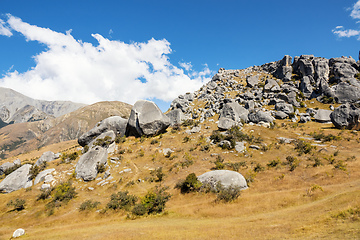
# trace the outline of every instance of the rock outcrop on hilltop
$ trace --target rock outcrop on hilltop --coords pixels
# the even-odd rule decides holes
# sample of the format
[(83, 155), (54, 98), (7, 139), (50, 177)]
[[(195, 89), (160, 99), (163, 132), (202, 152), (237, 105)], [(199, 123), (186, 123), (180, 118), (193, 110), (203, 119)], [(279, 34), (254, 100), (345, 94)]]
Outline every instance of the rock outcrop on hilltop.
[[(252, 123), (273, 122), (274, 118), (281, 119), (287, 118), (303, 123), (308, 121), (315, 116), (315, 121), (324, 122), (330, 122), (330, 110), (321, 110), (308, 109), (306, 114), (293, 110), (300, 107), (305, 107), (304, 100), (315, 99), (323, 103), (354, 103), (360, 100), (360, 61), (356, 62), (352, 57), (344, 57), (327, 59), (310, 55), (302, 55), (293, 59), (286, 55), (283, 59), (259, 66), (255, 66), (242, 70), (226, 70), (221, 68), (213, 78), (198, 91), (181, 95), (171, 103), (170, 111), (180, 110), (183, 116), (203, 121), (216, 113), (220, 114), (218, 129), (227, 129), (235, 125), (240, 126), (247, 122)], [(193, 100), (205, 101), (205, 108), (194, 109)], [(274, 105), (274, 110), (266, 110), (268, 105)], [(247, 108), (247, 114), (242, 108)]]

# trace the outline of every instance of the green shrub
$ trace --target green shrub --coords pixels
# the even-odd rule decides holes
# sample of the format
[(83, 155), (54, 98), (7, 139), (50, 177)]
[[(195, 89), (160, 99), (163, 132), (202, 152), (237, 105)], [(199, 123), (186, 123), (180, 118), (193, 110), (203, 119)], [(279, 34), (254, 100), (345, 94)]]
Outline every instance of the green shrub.
[(162, 170), (162, 167), (160, 167), (156, 169), (151, 171), (150, 174), (154, 177), (156, 177), (155, 182), (162, 182), (165, 176), (165, 175)]
[(97, 146), (108, 147), (112, 142), (112, 138), (109, 136), (105, 136), (104, 138), (100, 138), (95, 141), (94, 145)]
[(297, 166), (299, 166), (299, 161), (296, 157), (290, 156), (288, 156), (286, 157), (287, 163), (285, 164), (289, 165), (290, 169), (288, 170), (293, 171), (294, 171)]
[(43, 162), (39, 165), (41, 166), (33, 165), (30, 169), (29, 174), (29, 178), (32, 180), (36, 178), (37, 175), (47, 167), (47, 162)]
[(163, 212), (165, 208), (166, 203), (171, 197), (171, 196), (167, 191), (166, 193), (167, 187), (163, 187), (161, 188), (156, 188), (155, 191), (149, 191), (141, 200), (141, 204), (145, 207), (147, 215), (148, 214), (155, 214)]
[(38, 195), (36, 200), (38, 201), (41, 200), (45, 200), (51, 196), (51, 192), (53, 191), (53, 188), (48, 188), (50, 189), (42, 190), (41, 189), (41, 193)]
[(96, 169), (98, 173), (102, 173), (106, 171), (106, 167), (105, 163), (98, 163), (96, 167)]
[(227, 163), (225, 164), (226, 166), (234, 171), (237, 171), (235, 172), (239, 171), (240, 167), (247, 167), (247, 165), (246, 161), (240, 161), (242, 162), (231, 163)]
[(214, 162), (215, 165), (216, 166), (211, 169), (217, 170), (221, 170), (225, 168), (224, 160), (219, 154)]
[(135, 215), (140, 216), (142, 216), (146, 214), (147, 212), (147, 211), (146, 207), (142, 204), (136, 204), (132, 210), (131, 212)]
[(299, 155), (311, 153), (310, 152), (314, 149), (316, 148), (310, 144), (302, 140), (296, 140), (295, 143), (295, 150), (297, 150), (299, 154)]
[[(240, 195), (240, 187), (237, 187), (232, 185), (225, 188), (221, 184), (217, 185), (217, 195), (216, 193), (217, 198), (216, 198), (215, 202), (231, 202), (237, 199)], [(222, 187), (219, 187), (220, 186)]]
[(341, 160), (337, 162), (334, 166), (335, 169), (340, 169), (338, 170), (346, 171), (347, 169), (346, 168), (346, 164)]
[(151, 140), (150, 144), (153, 145), (158, 143), (159, 141), (156, 139), (152, 139), (154, 140)]
[(99, 204), (100, 206), (100, 202), (97, 201), (87, 200), (81, 204), (79, 208), (79, 211), (91, 210), (97, 208), (98, 206)]
[(128, 194), (128, 191), (123, 191), (125, 192), (120, 191), (120, 192), (112, 194), (110, 198), (111, 198), (110, 202), (107, 204), (107, 208), (110, 209), (116, 210), (119, 209), (129, 210), (132, 206), (134, 206), (138, 199), (135, 195), (132, 195)]
[(115, 139), (115, 141), (117, 144), (122, 143), (124, 143), (126, 140), (126, 136), (117, 135)]
[(66, 203), (70, 201), (71, 199), (75, 198), (77, 194), (75, 190), (75, 187), (72, 187), (72, 183), (69, 181), (67, 182), (61, 183), (54, 188), (53, 191), (53, 200), (51, 201), (58, 201)]
[(183, 194), (191, 192), (198, 191), (202, 185), (202, 184), (197, 178), (195, 174), (196, 173), (190, 173), (186, 178), (185, 180), (180, 181), (176, 184), (175, 188), (180, 189), (181, 193)]
[(191, 139), (190, 137), (186, 136), (184, 137), (182, 142), (185, 143), (189, 142)]
[(264, 167), (259, 163), (258, 162), (254, 168), (254, 172), (257, 173), (265, 170), (265, 167)]
[(267, 167), (271, 168), (275, 167), (279, 167), (281, 164), (281, 163), (280, 159), (278, 159), (270, 161), (267, 165)]
[(27, 200), (17, 198), (15, 201), (11, 200), (7, 203), (7, 206), (10, 207), (12, 206), (13, 207), (13, 211), (20, 211), (24, 209), (25, 209), (26, 201)]

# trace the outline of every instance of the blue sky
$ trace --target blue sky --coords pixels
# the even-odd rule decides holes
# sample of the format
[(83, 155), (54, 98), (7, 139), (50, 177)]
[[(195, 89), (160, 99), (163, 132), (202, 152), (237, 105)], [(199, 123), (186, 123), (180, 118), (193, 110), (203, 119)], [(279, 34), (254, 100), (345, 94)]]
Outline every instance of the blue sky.
[(240, 69), (281, 59), (286, 54), (293, 56), (308, 54), (327, 58), (345, 56), (351, 56), (358, 61), (360, 30), (360, 0), (273, 1), (138, 1), (90, 1), (52, 1), (0, 0), (0, 7), (0, 86), (10, 87), (31, 97), (49, 100), (70, 100), (80, 102), (91, 103), (102, 100), (119, 100), (133, 104), (138, 99), (152, 99), (165, 111), (173, 98), (182, 93), (196, 90), (203, 84), (207, 82), (220, 67), (227, 69)]

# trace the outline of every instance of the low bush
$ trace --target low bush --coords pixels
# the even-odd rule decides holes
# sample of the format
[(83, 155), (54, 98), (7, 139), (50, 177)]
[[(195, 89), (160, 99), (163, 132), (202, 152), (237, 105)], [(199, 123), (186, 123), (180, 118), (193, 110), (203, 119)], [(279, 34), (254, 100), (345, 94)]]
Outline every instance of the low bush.
[(240, 195), (240, 187), (237, 187), (232, 185), (228, 187), (222, 187), (222, 185), (220, 184), (218, 185), (217, 186), (217, 190), (216, 197), (217, 195), (215, 202), (231, 202), (237, 199)]
[(165, 208), (166, 204), (166, 202), (170, 200), (171, 196), (166, 190), (169, 188), (165, 187), (160, 187), (162, 188), (157, 187), (154, 191), (149, 191), (141, 200), (141, 204), (146, 210), (145, 212), (148, 214), (155, 214), (163, 212)]
[(110, 209), (116, 210), (119, 209), (129, 210), (132, 206), (134, 206), (138, 199), (135, 195), (132, 195), (128, 194), (128, 191), (120, 191), (120, 192), (112, 194), (110, 198), (111, 198), (110, 202), (107, 204), (107, 208)]
[(181, 193), (183, 194), (191, 192), (199, 191), (202, 184), (197, 178), (195, 174), (196, 173), (190, 173), (186, 178), (185, 180), (182, 180), (177, 183), (175, 187), (175, 188), (180, 189)]
[(95, 141), (94, 146), (98, 146), (107, 147), (112, 143), (112, 138), (109, 136), (105, 136), (104, 138), (100, 138)]
[(160, 167), (156, 169), (151, 171), (150, 173), (154, 179), (156, 183), (157, 182), (162, 182), (165, 176), (165, 175), (162, 170), (162, 167)]
[(316, 148), (309, 143), (302, 140), (296, 140), (295, 143), (295, 150), (297, 150), (299, 154), (300, 155), (304, 154), (308, 154), (314, 149)]
[(66, 203), (77, 196), (77, 194), (75, 190), (75, 187), (73, 187), (71, 182), (69, 181), (67, 182), (61, 183), (54, 188), (53, 191), (53, 200), (51, 201), (58, 201)]
[(224, 160), (219, 154), (214, 162), (215, 166), (211, 169), (216, 170), (221, 170), (225, 168)]
[(29, 177), (31, 180), (35, 179), (37, 175), (47, 167), (47, 162), (42, 162), (39, 166), (35, 165), (33, 165), (30, 169), (29, 173)]
[(278, 159), (270, 161), (267, 165), (268, 168), (272, 168), (281, 166), (281, 162), (280, 159)]
[(17, 198), (17, 199), (13, 201), (14, 200), (10, 200), (7, 204), (8, 207), (13, 207), (13, 211), (20, 211), (24, 209), (25, 209), (26, 201), (27, 200)]
[(97, 201), (87, 200), (81, 204), (79, 208), (79, 211), (91, 210), (97, 208), (100, 204), (101, 203)]

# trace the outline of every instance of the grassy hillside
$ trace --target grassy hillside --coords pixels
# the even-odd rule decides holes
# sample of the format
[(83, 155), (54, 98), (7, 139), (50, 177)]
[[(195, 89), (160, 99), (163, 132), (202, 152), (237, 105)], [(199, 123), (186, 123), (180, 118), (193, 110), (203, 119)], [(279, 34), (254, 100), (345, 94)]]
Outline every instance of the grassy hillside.
[[(0, 239), (8, 239), (14, 230), (21, 227), (27, 231), (23, 239), (165, 239), (170, 237), (174, 239), (310, 239), (318, 238), (335, 239), (359, 239), (360, 219), (360, 178), (359, 145), (360, 137), (356, 131), (334, 129), (332, 124), (323, 124), (312, 122), (304, 124), (293, 123), (288, 120), (277, 121), (274, 128), (246, 125), (242, 130), (246, 135), (256, 137), (260, 150), (249, 148), (250, 143), (246, 144), (247, 149), (246, 153), (237, 153), (234, 149), (227, 150), (211, 144), (207, 140), (217, 128), (215, 122), (218, 116), (213, 116), (214, 121), (200, 122), (201, 132), (189, 135), (186, 131), (193, 126), (171, 129), (159, 136), (148, 138), (127, 138), (125, 142), (118, 144), (118, 150), (111, 156), (120, 158), (119, 164), (108, 162), (113, 179), (103, 186), (98, 185), (101, 179), (85, 183), (72, 177), (76, 160), (70, 163), (61, 163), (61, 159), (51, 162), (47, 168), (56, 168), (58, 182), (72, 180), (78, 196), (51, 212), (45, 207), (50, 200), (35, 200), (41, 192), (38, 185), (0, 196), (2, 200), (0, 204)], [(239, 199), (229, 203), (215, 202), (216, 195), (212, 193), (197, 193), (181, 194), (179, 190), (174, 188), (177, 182), (193, 172), (199, 175), (214, 168), (220, 155), (225, 169), (236, 170), (245, 176), (249, 181), (249, 189), (242, 191)], [(165, 213), (129, 219), (127, 211), (105, 209), (112, 193), (125, 190), (140, 197), (145, 195), (147, 191), (157, 185), (168, 186), (172, 196), (166, 207)], [(17, 198), (26, 199), (25, 210), (13, 211), (6, 203)], [(79, 211), (80, 205), (86, 200), (99, 201), (100, 205), (95, 210)], [(310, 150), (307, 154), (303, 147), (299, 150), (296, 143), (285, 143), (277, 137), (285, 137), (303, 141)], [(151, 171), (161, 167), (165, 176), (162, 182), (155, 182)], [(37, 151), (18, 157), (33, 163), (36, 157), (41, 155), (42, 151)], [(76, 151), (78, 147), (74, 141), (65, 143), (61, 146), (69, 153)], [(161, 151), (165, 148), (171, 148), (174, 152), (166, 157)], [(296, 159), (289, 164), (289, 156)], [(314, 136), (326, 141), (315, 141)], [(131, 172), (120, 172), (129, 168)]]

